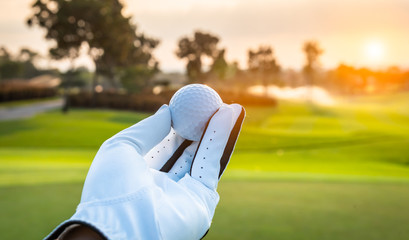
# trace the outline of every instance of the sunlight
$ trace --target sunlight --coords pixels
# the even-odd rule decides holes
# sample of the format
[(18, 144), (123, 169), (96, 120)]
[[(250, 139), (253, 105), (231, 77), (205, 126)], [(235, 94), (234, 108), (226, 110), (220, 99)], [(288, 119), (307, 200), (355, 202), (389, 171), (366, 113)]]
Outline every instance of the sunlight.
[(378, 61), (382, 59), (385, 51), (384, 46), (381, 42), (375, 41), (373, 41), (367, 44), (365, 49), (366, 55), (370, 60), (374, 61)]
[[(314, 86), (310, 87), (304, 86), (294, 88), (288, 87), (278, 87), (273, 85), (269, 85), (267, 89), (267, 94), (272, 97), (279, 99), (298, 101), (311, 101), (317, 104), (322, 105), (330, 106), (335, 104), (335, 100), (328, 91), (320, 87)], [(265, 94), (265, 87), (260, 85), (256, 85), (249, 88), (249, 92), (256, 95), (261, 96)]]

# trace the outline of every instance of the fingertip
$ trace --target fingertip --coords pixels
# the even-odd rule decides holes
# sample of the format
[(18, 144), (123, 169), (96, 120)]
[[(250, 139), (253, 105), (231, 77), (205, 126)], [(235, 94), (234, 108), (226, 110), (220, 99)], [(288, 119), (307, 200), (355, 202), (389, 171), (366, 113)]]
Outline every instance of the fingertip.
[(156, 113), (168, 111), (170, 115), (170, 110), (168, 105), (167, 104), (163, 104), (157, 111)]
[(243, 113), (245, 117), (246, 113), (245, 109), (242, 105), (235, 103), (233, 104), (228, 105), (233, 109), (233, 110), (235, 114), (233, 115), (238, 116), (242, 113)]
[(208, 126), (202, 138), (190, 172), (191, 176), (211, 189), (216, 189), (218, 181), (226, 168), (234, 149), (245, 115), (245, 110), (240, 104), (223, 104), (210, 121)]
[(220, 118), (222, 115), (224, 120), (227, 116), (233, 116), (234, 110), (232, 106), (224, 103), (222, 105), (214, 115), (210, 121)]
[[(227, 104), (223, 103), (223, 104), (216, 113), (213, 117), (212, 119), (216, 119), (217, 118), (221, 115), (223, 115), (224, 118), (226, 118), (226, 115), (231, 115), (231, 124), (233, 124), (238, 120), (239, 120), (243, 121), (246, 115), (246, 112), (243, 106), (239, 104), (236, 103), (232, 104)], [(224, 121), (223, 123), (227, 124), (229, 122)]]

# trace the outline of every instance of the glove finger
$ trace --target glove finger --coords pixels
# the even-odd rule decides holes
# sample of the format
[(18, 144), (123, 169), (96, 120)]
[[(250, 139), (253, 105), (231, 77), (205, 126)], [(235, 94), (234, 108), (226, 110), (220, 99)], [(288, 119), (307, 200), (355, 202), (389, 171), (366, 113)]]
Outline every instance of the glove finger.
[(187, 147), (189, 147), (192, 141), (184, 139), (175, 132), (173, 128), (172, 128), (167, 136), (158, 144), (149, 151), (144, 157), (147, 163), (150, 168), (164, 172), (168, 172), (173, 166), (177, 160), (182, 154)]
[(190, 172), (192, 161), (193, 163), (193, 158), (197, 149), (199, 143), (197, 140), (196, 142), (192, 142), (183, 152), (182, 154), (173, 165), (171, 169), (168, 172), (168, 177), (176, 181), (179, 181), (183, 176), (184, 178), (185, 174)]
[(233, 129), (231, 129), (230, 135), (228, 141), (226, 145), (226, 147), (220, 160), (220, 169), (218, 177), (218, 179), (220, 179), (224, 172), (229, 162), (241, 130), (246, 114), (244, 107), (238, 104), (232, 104), (230, 105), (233, 109), (233, 118), (234, 124)]
[(115, 135), (104, 143), (105, 144), (120, 142), (125, 142), (130, 143), (141, 156), (143, 156), (167, 136), (170, 131), (171, 127), (171, 117), (169, 108), (167, 105), (163, 105), (155, 114), (122, 131)]
[(82, 201), (84, 202), (111, 196), (119, 196), (133, 192), (144, 186), (151, 184), (153, 180), (147, 164), (142, 157), (147, 151), (158, 143), (169, 133), (171, 124), (171, 118), (168, 106), (164, 105), (152, 116), (122, 131), (109, 139), (102, 144), (90, 167), (83, 189)]
[(201, 182), (209, 188), (212, 189), (216, 189), (218, 181), (225, 169), (229, 161), (241, 128), (241, 126), (245, 116), (245, 111), (243, 107), (237, 104), (228, 105), (224, 104), (215, 114), (211, 119), (200, 141), (198, 149), (194, 158), (190, 172), (190, 175), (195, 179)]

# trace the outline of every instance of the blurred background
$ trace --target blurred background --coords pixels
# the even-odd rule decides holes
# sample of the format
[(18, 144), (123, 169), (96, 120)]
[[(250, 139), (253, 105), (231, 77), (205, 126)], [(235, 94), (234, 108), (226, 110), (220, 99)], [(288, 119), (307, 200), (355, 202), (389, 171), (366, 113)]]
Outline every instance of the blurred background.
[(246, 108), (247, 116), (233, 156), (219, 187), (221, 198), (207, 239), (409, 239), (409, 50), (408, 38), (409, 6), (408, 0), (347, 0), (343, 1), (305, 0), (276, 1), (254, 0), (199, 1), (195, 0), (164, 1), (92, 0), (2, 0), (0, 8), (0, 239), (42, 239), (57, 225), (72, 215), (79, 201), (83, 182), (91, 162), (100, 145), (110, 136), (152, 114), (182, 86), (191, 83), (207, 84), (217, 90), (226, 103), (238, 102)]

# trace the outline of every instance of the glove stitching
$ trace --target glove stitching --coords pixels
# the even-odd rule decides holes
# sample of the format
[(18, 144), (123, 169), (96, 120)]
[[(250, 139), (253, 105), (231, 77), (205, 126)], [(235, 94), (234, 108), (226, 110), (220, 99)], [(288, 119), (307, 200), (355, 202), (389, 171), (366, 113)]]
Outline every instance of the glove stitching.
[(206, 185), (192, 177), (188, 174), (187, 174), (178, 182), (185, 182), (186, 180), (186, 184), (190, 184), (194, 185), (198, 188), (200, 188), (207, 192), (212, 199), (213, 200), (218, 201), (218, 193), (214, 190), (209, 189)]
[(195, 159), (199, 149), (200, 149), (200, 147), (202, 143), (203, 139), (208, 127), (210, 122), (213, 117), (220, 109), (219, 109), (209, 118), (208, 122), (207, 122), (201, 137), (197, 148), (193, 158), (190, 170), (189, 172), (191, 176), (192, 175), (192, 171), (194, 164)]
[(140, 154), (141, 156), (145, 155), (145, 152), (142, 151), (143, 147), (139, 146), (143, 144), (143, 143), (135, 141), (133, 138), (125, 136), (120, 136), (114, 135), (116, 136), (112, 137), (105, 142), (104, 143), (102, 147), (101, 145), (101, 149), (103, 149), (103, 146), (106, 145), (112, 145), (116, 144), (121, 143), (127, 144), (134, 148), (136, 152)]
[(148, 187), (143, 187), (137, 191), (129, 194), (124, 195), (114, 198), (88, 202), (80, 203), (77, 208), (77, 211), (87, 207), (99, 206), (112, 205), (120, 204), (125, 202), (132, 201), (138, 199), (142, 199), (143, 195), (151, 191), (152, 186), (146, 186)]

